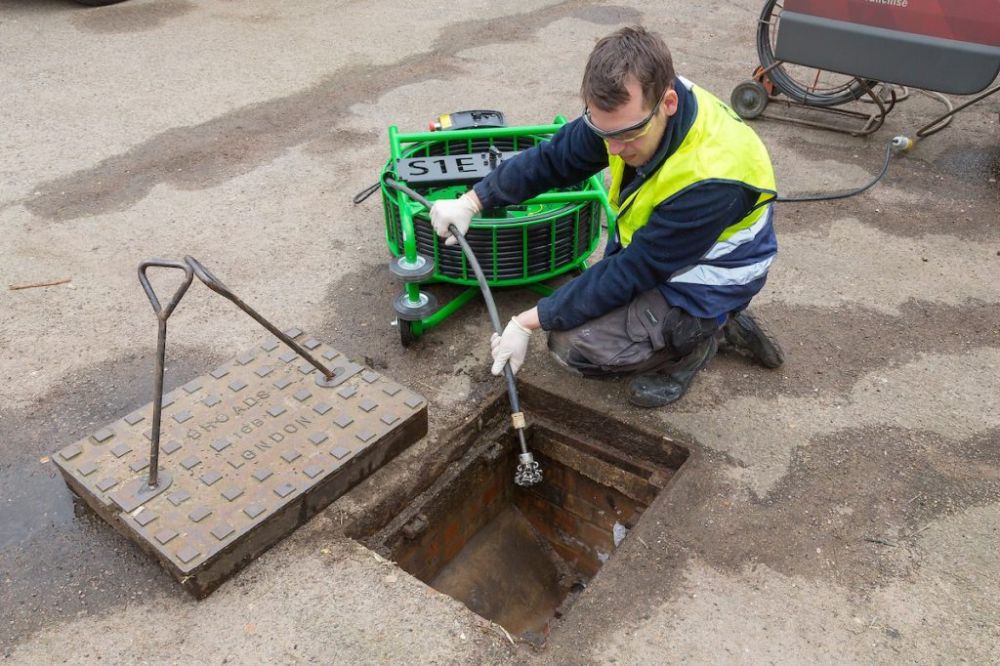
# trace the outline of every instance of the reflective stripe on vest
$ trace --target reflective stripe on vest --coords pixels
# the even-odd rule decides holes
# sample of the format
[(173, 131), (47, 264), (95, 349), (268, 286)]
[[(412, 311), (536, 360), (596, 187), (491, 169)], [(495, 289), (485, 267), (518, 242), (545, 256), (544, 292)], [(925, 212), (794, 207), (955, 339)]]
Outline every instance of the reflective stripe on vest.
[(670, 278), (669, 283), (688, 283), (721, 286), (749, 284), (765, 275), (774, 258), (772, 256), (756, 263), (735, 268), (726, 268), (705, 264), (697, 264), (675, 274)]
[[(764, 230), (772, 217), (772, 204), (769, 204), (754, 212), (756, 219), (750, 227), (738, 229), (730, 235), (723, 234), (702, 258), (702, 260), (713, 260), (729, 254), (739, 247), (754, 240), (760, 232)], [(726, 231), (734, 228), (730, 227)]]
[(697, 104), (696, 117), (681, 144), (648, 179), (623, 201), (619, 201), (625, 164), (622, 158), (608, 154), (612, 179), (608, 197), (619, 216), (618, 231), (621, 244), (627, 246), (635, 232), (647, 223), (653, 209), (693, 186), (706, 182), (728, 182), (742, 185), (759, 193), (755, 209), (722, 232), (714, 245), (698, 264), (677, 272), (670, 281), (719, 285), (747, 283), (764, 275), (773, 257), (741, 267), (720, 268), (700, 263), (724, 257), (739, 247), (753, 241), (770, 221), (770, 206), (766, 203), (775, 196), (775, 179), (766, 148), (754, 132), (733, 111), (717, 98), (679, 76), (678, 83), (692, 92)]

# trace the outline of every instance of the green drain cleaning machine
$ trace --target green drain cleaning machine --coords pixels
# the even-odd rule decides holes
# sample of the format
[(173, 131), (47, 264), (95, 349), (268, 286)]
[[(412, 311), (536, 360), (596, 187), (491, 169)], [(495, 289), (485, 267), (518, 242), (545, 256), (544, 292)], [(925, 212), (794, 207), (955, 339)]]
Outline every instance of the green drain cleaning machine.
[[(430, 202), (458, 197), (503, 161), (548, 139), (567, 121), (559, 115), (550, 125), (506, 127), (501, 113), (494, 111), (468, 111), (442, 116), (430, 132), (402, 133), (394, 125), (389, 128), (390, 157), (381, 172), (380, 184), (385, 220), (386, 241), (393, 256), (389, 270), (404, 283), (404, 292), (393, 302), (402, 344), (407, 345), (426, 331), (444, 320), (478, 294), (478, 282), (460, 246), (446, 246), (434, 232), (427, 207), (391, 183), (401, 183)], [(614, 218), (602, 181), (595, 175), (573, 187), (547, 192), (519, 205), (487, 210), (474, 219), (466, 236), (490, 287), (528, 287), (545, 296), (553, 290), (542, 283), (566, 272), (586, 270), (586, 260), (599, 245), (603, 211), (607, 217), (609, 233), (614, 233)], [(433, 283), (450, 283), (466, 289), (446, 304), (439, 304), (435, 296), (421, 287)]]

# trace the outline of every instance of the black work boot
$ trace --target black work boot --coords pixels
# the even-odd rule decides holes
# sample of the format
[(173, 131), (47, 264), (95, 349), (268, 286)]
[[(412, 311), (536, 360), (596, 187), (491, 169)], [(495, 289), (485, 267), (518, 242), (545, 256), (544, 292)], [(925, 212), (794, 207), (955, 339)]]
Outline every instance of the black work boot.
[(784, 359), (784, 354), (777, 340), (771, 335), (762, 321), (753, 317), (746, 310), (729, 317), (722, 329), (723, 342), (720, 346), (721, 351), (734, 351), (755, 360), (766, 367), (773, 369), (782, 366)]
[(667, 373), (656, 372), (639, 374), (630, 380), (628, 387), (628, 399), (631, 404), (646, 408), (660, 407), (673, 402), (682, 397), (689, 387), (696, 373), (707, 365), (715, 355), (717, 348), (717, 339), (713, 336), (708, 338), (693, 352), (672, 367), (671, 371)]

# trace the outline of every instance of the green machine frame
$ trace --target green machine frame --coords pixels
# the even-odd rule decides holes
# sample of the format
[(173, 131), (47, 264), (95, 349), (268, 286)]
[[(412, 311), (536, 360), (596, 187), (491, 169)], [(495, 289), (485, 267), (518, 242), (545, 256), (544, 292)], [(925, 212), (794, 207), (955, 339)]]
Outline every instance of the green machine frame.
[[(390, 158), (383, 169), (380, 184), (386, 223), (386, 241), (394, 258), (390, 265), (391, 272), (405, 283), (404, 293), (394, 301), (402, 344), (406, 345), (430, 328), (441, 323), (479, 293), (478, 282), (457, 246), (447, 246), (432, 232), (428, 209), (399, 190), (386, 185), (386, 178), (406, 182), (395, 173), (398, 160), (418, 156), (461, 155), (506, 148), (515, 152), (549, 139), (567, 120), (558, 115), (550, 125), (475, 128), (400, 134), (396, 126), (389, 126)], [(599, 173), (570, 188), (547, 192), (515, 206), (483, 212), (473, 220), (467, 235), (491, 287), (526, 287), (546, 296), (554, 291), (542, 283), (566, 272), (586, 270), (586, 261), (600, 243), (601, 211), (606, 215), (609, 236), (615, 232), (615, 218)], [(439, 308), (435, 297), (420, 286), (432, 283), (448, 283), (467, 287), (460, 294)], [(420, 194), (431, 200), (457, 197), (469, 187), (468, 183), (428, 189)]]

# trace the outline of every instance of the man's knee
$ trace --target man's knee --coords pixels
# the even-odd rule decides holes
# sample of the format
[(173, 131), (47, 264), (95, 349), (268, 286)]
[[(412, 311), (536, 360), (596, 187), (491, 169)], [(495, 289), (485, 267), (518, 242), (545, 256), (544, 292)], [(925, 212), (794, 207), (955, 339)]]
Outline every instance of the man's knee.
[(549, 331), (547, 339), (547, 344), (550, 353), (559, 365), (575, 373), (580, 374), (580, 368), (581, 364), (585, 363), (585, 360), (574, 345), (575, 336), (568, 331)]

